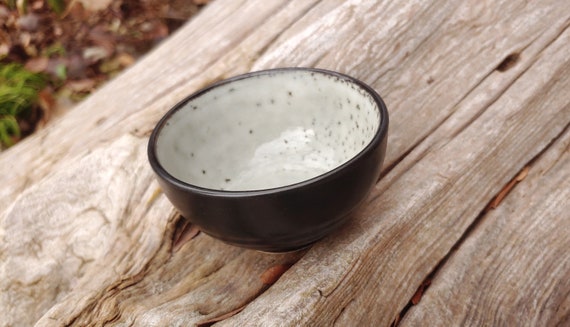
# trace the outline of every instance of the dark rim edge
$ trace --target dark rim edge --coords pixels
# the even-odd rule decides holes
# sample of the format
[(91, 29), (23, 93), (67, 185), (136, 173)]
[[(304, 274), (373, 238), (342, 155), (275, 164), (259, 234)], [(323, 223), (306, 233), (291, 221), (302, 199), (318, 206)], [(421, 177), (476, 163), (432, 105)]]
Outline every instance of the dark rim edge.
[[(387, 108), (383, 100), (377, 92), (370, 86), (360, 80), (345, 74), (325, 69), (304, 67), (283, 67), (278, 68), (256, 71), (243, 74), (219, 81), (201, 89), (184, 98), (171, 108), (158, 122), (152, 132), (148, 142), (147, 153), (152, 168), (159, 176), (181, 189), (190, 190), (203, 195), (226, 197), (237, 197), (266, 195), (296, 189), (300, 187), (317, 183), (328, 178), (340, 170), (350, 165), (368, 152), (377, 144), (383, 140), (386, 136), (388, 129), (389, 120)], [(380, 122), (378, 128), (371, 141), (359, 152), (349, 160), (329, 171), (309, 179), (292, 184), (272, 188), (253, 190), (219, 190), (202, 187), (179, 180), (166, 171), (160, 163), (155, 152), (156, 144), (158, 135), (165, 124), (173, 114), (184, 107), (189, 101), (206, 93), (217, 87), (250, 77), (269, 74), (273, 72), (283, 72), (286, 71), (306, 71), (335, 76), (349, 81), (355, 84), (372, 96), (373, 100), (377, 103), (380, 114)]]

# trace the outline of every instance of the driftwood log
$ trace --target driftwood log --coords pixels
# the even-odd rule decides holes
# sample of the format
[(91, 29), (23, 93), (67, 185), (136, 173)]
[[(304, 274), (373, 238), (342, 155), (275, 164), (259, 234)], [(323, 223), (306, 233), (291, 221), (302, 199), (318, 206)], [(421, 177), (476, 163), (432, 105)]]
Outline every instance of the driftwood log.
[[(138, 63), (53, 124), (0, 155), (0, 326), (118, 325), (123, 326), (300, 326), (407, 326), (511, 325), (570, 326), (570, 7), (566, 0), (523, 1), (324, 1), (310, 0), (240, 1), (216, 0), (195, 18)], [(385, 99), (391, 114), (388, 153), (380, 182), (349, 224), (305, 251), (285, 254), (268, 254), (232, 247), (213, 239), (182, 220), (159, 190), (146, 158), (148, 135), (160, 117), (181, 98), (212, 82), (244, 72), (280, 66), (311, 66), (341, 71), (371, 84)]]

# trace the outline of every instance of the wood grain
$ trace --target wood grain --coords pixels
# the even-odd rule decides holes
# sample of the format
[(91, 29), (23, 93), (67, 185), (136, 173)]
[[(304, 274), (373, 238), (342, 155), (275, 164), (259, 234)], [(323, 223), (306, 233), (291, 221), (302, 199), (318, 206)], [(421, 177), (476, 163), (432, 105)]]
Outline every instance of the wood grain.
[[(470, 229), (490, 201), (518, 172), (559, 138), (564, 140), (570, 119), (569, 11), (564, 1), (519, 2), (507, 1), (397, 1), (375, 4), (365, 1), (216, 1), (152, 53), (57, 122), (0, 156), (0, 165), (13, 173), (0, 178), (0, 235), (0, 318), (0, 326), (101, 325), (105, 324), (145, 326), (192, 325), (219, 320), (221, 326), (252, 325), (389, 325), (403, 310), (425, 278), (455, 249), (475, 235)], [(369, 198), (347, 226), (305, 252), (274, 255), (239, 249), (222, 243), (202, 234), (176, 242), (185, 225), (158, 189), (145, 155), (147, 135), (161, 115), (182, 97), (215, 80), (251, 70), (288, 65), (334, 69), (354, 76), (374, 86), (387, 101), (391, 122), (385, 174)], [(549, 310), (542, 317), (562, 322), (569, 308), (557, 294), (547, 306), (560, 308), (555, 315)], [(447, 308), (428, 297), (447, 282), (435, 279), (416, 309), (433, 302), (435, 312)], [(469, 312), (478, 306), (467, 298), (457, 310), (470, 322), (487, 321)], [(266, 283), (268, 269), (291, 266), (270, 286)], [(511, 310), (523, 314), (538, 306), (531, 301)], [(544, 280), (567, 277), (563, 266)], [(488, 271), (472, 271), (474, 276), (493, 274), (492, 264)], [(403, 320), (413, 324), (414, 307)], [(556, 165), (550, 179), (561, 178)], [(568, 285), (559, 283), (562, 294), (568, 294)], [(508, 65), (500, 65), (507, 58), (516, 58)], [(524, 257), (526, 248), (515, 247)], [(495, 240), (498, 247), (507, 246), (500, 240)], [(539, 265), (547, 268), (550, 258)]]
[(450, 326), (502, 326), (515, 324), (525, 326), (565, 326), (570, 324), (570, 258), (567, 253), (570, 246), (570, 235), (567, 228), (570, 222), (570, 136), (568, 127), (562, 137), (533, 163), (527, 177), (517, 185), (513, 191), (499, 207), (483, 216), (466, 239), (432, 280), (432, 284), (422, 298), (420, 304), (410, 309), (402, 321), (401, 326), (445, 325)]
[[(348, 325), (389, 325), (413, 295), (424, 279), (445, 256), (496, 193), (528, 162), (564, 130), (570, 122), (570, 98), (554, 96), (570, 87), (570, 80), (567, 76), (570, 66), (566, 59), (570, 30), (566, 30), (543, 54), (538, 60), (490, 106), (474, 120), (460, 123), (464, 128), (445, 144), (428, 152), (381, 194), (373, 194), (370, 202), (353, 224), (331, 238), (317, 245), (290, 270), (288, 278), (280, 281), (236, 316), (223, 322), (228, 326), (246, 324), (255, 321), (255, 325), (275, 324), (280, 325)], [(537, 74), (552, 74), (540, 77), (544, 84), (537, 83)], [(280, 303), (279, 307), (268, 306), (267, 303)], [(532, 148), (532, 152), (522, 153)]]

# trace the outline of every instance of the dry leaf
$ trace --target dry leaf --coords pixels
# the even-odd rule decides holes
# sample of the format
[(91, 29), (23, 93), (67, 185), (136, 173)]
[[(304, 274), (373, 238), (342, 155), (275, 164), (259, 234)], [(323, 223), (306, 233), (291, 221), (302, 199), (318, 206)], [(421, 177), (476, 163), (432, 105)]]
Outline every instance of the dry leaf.
[(32, 3), (31, 7), (32, 9), (37, 11), (43, 8), (44, 4), (44, 2), (40, 0), (38, 1), (36, 1)]
[(426, 288), (431, 284), (431, 280), (429, 279), (424, 280), (422, 283), (418, 288), (416, 292), (413, 296), (411, 300), (411, 302), (413, 305), (417, 305), (420, 301)]
[(83, 80), (68, 81), (65, 85), (65, 87), (74, 92), (87, 92), (91, 91), (95, 88), (96, 84), (96, 81), (92, 79), (81, 79)]
[(266, 270), (266, 271), (262, 273), (261, 278), (262, 283), (266, 285), (271, 285), (275, 283), (292, 265), (290, 264), (280, 264), (271, 267)]
[(6, 44), (0, 44), (0, 58), (1, 58), (9, 54), (10, 46)]
[(37, 122), (36, 129), (40, 129), (44, 127), (53, 117), (54, 109), (56, 105), (56, 101), (52, 93), (49, 89), (44, 89), (38, 93), (38, 102), (42, 111), (41, 119)]
[(111, 33), (101, 26), (98, 26), (89, 31), (88, 37), (90, 41), (94, 43), (95, 47), (102, 48), (110, 55), (110, 54), (114, 53), (115, 49), (115, 36)]
[(120, 65), (124, 66), (122, 67), (127, 67), (131, 65), (135, 62), (135, 58), (129, 54), (125, 53), (120, 53), (116, 58), (116, 59)]
[(0, 4), (0, 17), (1, 19), (8, 18), (10, 15), (10, 11), (4, 5)]
[(77, 0), (77, 2), (82, 4), (85, 9), (92, 12), (103, 10), (109, 7), (109, 6), (112, 2), (112, 0)]
[(158, 197), (158, 196), (162, 194), (162, 189), (159, 187), (157, 187), (154, 191), (150, 197), (147, 201), (147, 206), (152, 204)]
[(16, 25), (21, 29), (28, 31), (36, 31), (38, 28), (40, 20), (39, 16), (32, 13), (31, 14), (27, 14), (18, 18), (16, 22)]
[(527, 177), (530, 168), (529, 166), (525, 166), (517, 176), (515, 179), (518, 183), (519, 182), (523, 180)]
[(74, 1), (72, 1), (68, 6), (66, 14), (67, 15), (78, 21), (82, 21), (87, 19), (92, 13), (88, 12), (81, 3)]
[(19, 41), (22, 46), (27, 50), (29, 50), (26, 48), (30, 47), (32, 39), (32, 35), (28, 32), (21, 32), (19, 35)]
[(45, 57), (36, 57), (38, 58), (33, 58), (27, 61), (24, 67), (28, 70), (36, 73), (43, 72), (47, 69), (49, 61), (49, 59)]
[(488, 209), (496, 209), (506, 196), (518, 182), (522, 181), (528, 174), (530, 167), (526, 165), (519, 173), (519, 174), (508, 183), (505, 186), (497, 195), (491, 202), (488, 207)]
[(112, 54), (104, 47), (95, 46), (93, 47), (88, 47), (84, 49), (82, 54), (84, 59), (88, 61), (89, 62), (96, 62), (103, 59), (107, 58)]

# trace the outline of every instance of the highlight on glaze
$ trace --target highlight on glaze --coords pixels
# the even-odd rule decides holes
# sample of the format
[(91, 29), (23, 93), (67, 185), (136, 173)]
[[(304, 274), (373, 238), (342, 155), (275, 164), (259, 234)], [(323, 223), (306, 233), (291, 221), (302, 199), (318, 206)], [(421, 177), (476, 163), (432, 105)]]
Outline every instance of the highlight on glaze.
[(157, 159), (168, 173), (183, 182), (203, 188), (232, 191), (241, 191), (267, 189), (290, 185), (313, 178), (336, 168), (345, 163), (362, 151), (372, 140), (380, 125), (380, 111), (372, 96), (357, 84), (338, 76), (310, 71), (289, 71), (285, 70), (252, 76), (223, 84), (192, 98), (169, 117), (158, 134), (156, 146)]

